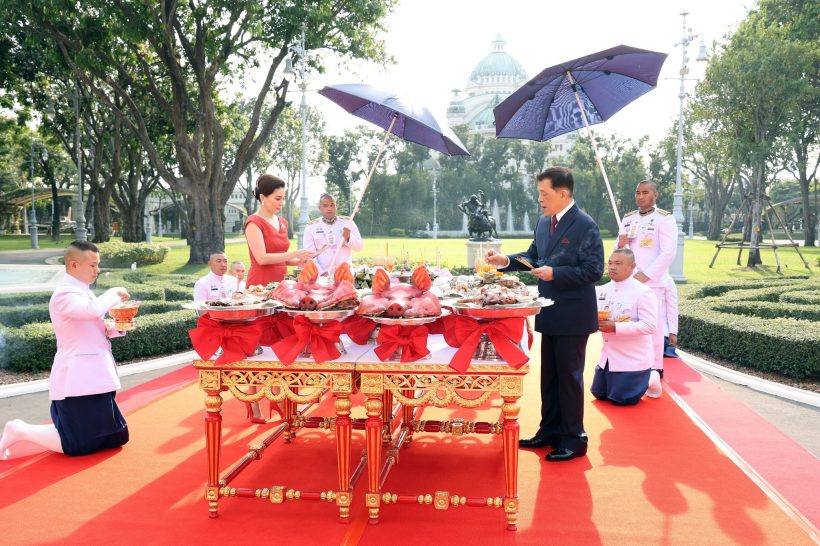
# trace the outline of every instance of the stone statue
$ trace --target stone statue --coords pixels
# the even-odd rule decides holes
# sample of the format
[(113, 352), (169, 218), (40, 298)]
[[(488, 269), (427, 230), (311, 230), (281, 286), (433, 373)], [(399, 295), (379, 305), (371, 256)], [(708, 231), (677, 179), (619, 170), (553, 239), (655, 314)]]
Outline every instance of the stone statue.
[(490, 240), (498, 237), (496, 229), (496, 219), (488, 213), (486, 206), (487, 201), (483, 192), (479, 190), (478, 195), (474, 194), (464, 200), (458, 205), (458, 209), (468, 216), (468, 233), (471, 240), (481, 241)]

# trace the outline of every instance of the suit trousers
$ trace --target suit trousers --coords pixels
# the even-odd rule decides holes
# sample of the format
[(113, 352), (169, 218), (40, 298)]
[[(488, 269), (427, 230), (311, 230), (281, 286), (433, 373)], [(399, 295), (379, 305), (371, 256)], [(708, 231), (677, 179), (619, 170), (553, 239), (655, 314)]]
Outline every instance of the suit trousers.
[(542, 334), (541, 339), (541, 420), (538, 435), (543, 437), (559, 439), (559, 446), (580, 453), (586, 453), (587, 439), (583, 424), (584, 404), (583, 376), (588, 335), (566, 336), (553, 336)]
[(651, 368), (659, 371), (663, 371), (664, 345), (664, 328), (660, 326), (665, 319), (666, 315), (665, 287), (651, 287), (656, 296), (658, 305), (657, 310), (657, 326), (653, 336), (654, 362)]

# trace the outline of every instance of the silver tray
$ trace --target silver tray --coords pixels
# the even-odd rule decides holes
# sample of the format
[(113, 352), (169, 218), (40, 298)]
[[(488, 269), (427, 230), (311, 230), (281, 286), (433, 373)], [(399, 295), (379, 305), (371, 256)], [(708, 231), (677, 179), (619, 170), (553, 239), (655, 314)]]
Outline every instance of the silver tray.
[(307, 318), (312, 322), (321, 323), (336, 320), (344, 319), (355, 314), (355, 309), (321, 310), (301, 310), (284, 308), (280, 311), (294, 317), (299, 316), (303, 316)]
[(498, 319), (524, 317), (536, 315), (544, 307), (552, 305), (554, 301), (544, 298), (539, 298), (532, 302), (508, 305), (480, 306), (475, 304), (467, 303), (466, 304), (453, 302), (448, 304), (453, 313), (479, 319)]
[(437, 316), (415, 317), (411, 318), (399, 317), (395, 318), (389, 317), (373, 316), (361, 315), (379, 324), (387, 325), (408, 326), (413, 326), (426, 324), (434, 322), (440, 318), (450, 315), (451, 311), (443, 308), (441, 314)]
[(186, 303), (181, 305), (183, 308), (195, 311), (198, 317), (206, 315), (210, 318), (219, 322), (234, 323), (252, 322), (258, 318), (274, 314), (281, 306), (275, 303), (268, 303), (238, 306), (210, 306), (193, 303)]

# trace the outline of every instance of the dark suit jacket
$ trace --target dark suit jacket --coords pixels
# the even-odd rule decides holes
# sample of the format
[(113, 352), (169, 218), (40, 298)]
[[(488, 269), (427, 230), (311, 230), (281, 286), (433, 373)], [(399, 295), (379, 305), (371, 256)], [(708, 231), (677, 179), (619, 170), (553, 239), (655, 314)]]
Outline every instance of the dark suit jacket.
[(526, 252), (510, 255), (510, 265), (506, 271), (526, 271), (526, 267), (515, 260), (516, 256), (523, 256), (536, 267), (553, 266), (553, 281), (548, 282), (539, 280), (538, 285), (539, 295), (554, 301), (554, 305), (541, 310), (535, 321), (535, 329), (546, 335), (586, 335), (598, 331), (596, 295), (594, 285), (602, 276), (604, 265), (604, 251), (598, 227), (591, 217), (579, 209), (576, 203), (561, 219), (553, 236), (549, 235), (550, 217), (541, 216), (536, 225), (534, 239)]

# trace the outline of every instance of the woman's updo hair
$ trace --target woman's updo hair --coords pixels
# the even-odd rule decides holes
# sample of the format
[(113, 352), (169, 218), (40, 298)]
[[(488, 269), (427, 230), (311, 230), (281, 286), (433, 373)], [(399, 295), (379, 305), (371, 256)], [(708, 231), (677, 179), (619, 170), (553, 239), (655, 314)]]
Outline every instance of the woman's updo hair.
[(257, 179), (254, 194), (257, 200), (260, 200), (261, 195), (269, 196), (276, 190), (280, 188), (285, 188), (286, 185), (284, 180), (274, 175), (268, 174), (263, 174)]

